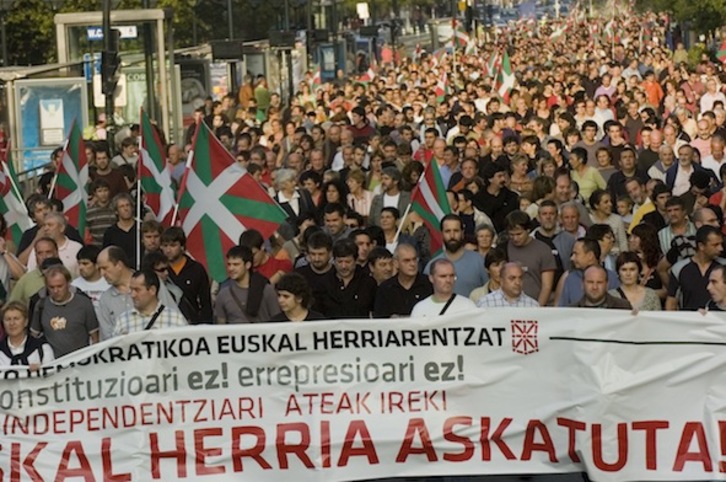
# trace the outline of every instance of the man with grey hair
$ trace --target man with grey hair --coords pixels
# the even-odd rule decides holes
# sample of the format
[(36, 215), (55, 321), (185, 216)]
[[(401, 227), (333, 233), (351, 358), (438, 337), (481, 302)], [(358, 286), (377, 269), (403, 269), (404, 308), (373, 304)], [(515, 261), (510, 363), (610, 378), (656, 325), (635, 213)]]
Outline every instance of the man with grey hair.
[(370, 214), (368, 218), (371, 224), (378, 225), (381, 212), (384, 207), (393, 207), (398, 209), (399, 213), (404, 213), (411, 200), (409, 192), (401, 191), (400, 186), (402, 176), (400, 171), (394, 167), (387, 167), (383, 169), (381, 179), (381, 186), (382, 192), (376, 195), (371, 202)]
[(431, 263), (430, 270), (429, 279), (433, 287), (433, 294), (419, 302), (414, 306), (411, 315), (412, 317), (423, 316), (421, 317), (433, 316), (437, 316), (472, 310), (477, 306), (468, 297), (456, 294), (454, 291), (454, 287), (456, 280), (456, 273), (454, 264), (448, 259), (444, 258), (438, 258)]
[[(45, 237), (52, 238), (56, 243), (58, 247), (58, 256), (62, 261), (64, 265), (70, 272), (73, 279), (79, 276), (78, 262), (76, 258), (77, 254), (83, 246), (79, 242), (69, 239), (65, 234), (66, 224), (66, 220), (62, 213), (54, 212), (49, 212), (45, 216), (42, 222), (41, 231)], [(38, 266), (35, 248), (30, 253), (27, 266), (28, 271), (32, 271)]]
[(494, 291), (480, 298), (476, 303), (478, 307), (483, 308), (506, 307), (504, 308), (523, 307), (539, 307), (539, 302), (523, 293), (523, 281), (524, 271), (520, 262), (508, 262), (502, 268), (500, 273), (501, 285), (500, 289)]
[(659, 147), (659, 158), (650, 168), (647, 173), (651, 179), (656, 179), (666, 183), (666, 173), (675, 162), (675, 154), (670, 146), (664, 144)]
[(274, 185), (276, 192), (274, 198), (287, 214), (287, 223), (295, 229), (298, 224), (298, 220), (307, 216), (315, 213), (316, 209), (310, 193), (305, 189), (298, 189), (297, 182), (297, 172), (292, 169), (278, 169), (274, 175)]

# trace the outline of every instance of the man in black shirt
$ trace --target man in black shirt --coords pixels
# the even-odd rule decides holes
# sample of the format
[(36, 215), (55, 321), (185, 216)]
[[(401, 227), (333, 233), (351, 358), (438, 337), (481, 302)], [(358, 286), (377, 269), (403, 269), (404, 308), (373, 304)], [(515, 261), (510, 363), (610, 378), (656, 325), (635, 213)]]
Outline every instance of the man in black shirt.
[(398, 274), (381, 283), (377, 292), (373, 314), (374, 318), (387, 318), (403, 316), (409, 316), (414, 306), (420, 301), (433, 294), (432, 285), (428, 278), (418, 272), (418, 256), (415, 248), (409, 244), (402, 243), (397, 246), (394, 255), (398, 268)]
[(322, 303), (325, 292), (325, 280), (327, 276), (333, 269), (331, 262), (331, 256), (333, 244), (332, 238), (325, 232), (319, 231), (311, 235), (307, 242), (307, 254), (308, 264), (295, 269), (295, 271), (305, 277), (312, 289), (313, 299), (311, 309), (317, 312), (322, 312)]
[(377, 287), (375, 280), (363, 269), (357, 266), (356, 262), (358, 249), (354, 242), (349, 239), (340, 239), (333, 246), (334, 269), (327, 274), (323, 283), (325, 290), (322, 301), (323, 314), (329, 319), (352, 318), (368, 318), (373, 310), (374, 303)]
[(518, 196), (505, 186), (506, 180), (506, 168), (498, 163), (492, 163), (486, 165), (483, 171), (486, 188), (479, 191), (474, 200), (474, 204), (476, 208), (488, 215), (491, 219), (497, 232), (501, 232), (505, 226), (505, 219), (508, 214), (518, 208)]

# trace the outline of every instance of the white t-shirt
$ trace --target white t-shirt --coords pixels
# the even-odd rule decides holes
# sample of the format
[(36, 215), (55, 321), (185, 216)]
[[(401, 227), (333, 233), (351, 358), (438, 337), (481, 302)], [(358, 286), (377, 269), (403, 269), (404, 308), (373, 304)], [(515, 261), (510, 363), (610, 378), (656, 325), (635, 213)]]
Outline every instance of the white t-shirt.
[(71, 284), (86, 294), (91, 298), (94, 308), (97, 309), (99, 300), (103, 293), (110, 288), (110, 286), (103, 276), (99, 280), (92, 282), (88, 281), (79, 276), (79, 277), (73, 280)]
[[(441, 302), (435, 302), (432, 295), (415, 304), (410, 317), (421, 316), (425, 317), (430, 316), (439, 316), (447, 301)], [(468, 298), (457, 294), (454, 300), (444, 314), (450, 314), (460, 312), (469, 311), (477, 308), (475, 303)]]
[[(393, 207), (398, 209), (398, 204), (400, 196), (400, 191), (398, 194), (394, 196), (390, 196), (386, 194), (384, 194), (383, 199), (383, 207)], [(401, 215), (404, 213), (398, 213)]]

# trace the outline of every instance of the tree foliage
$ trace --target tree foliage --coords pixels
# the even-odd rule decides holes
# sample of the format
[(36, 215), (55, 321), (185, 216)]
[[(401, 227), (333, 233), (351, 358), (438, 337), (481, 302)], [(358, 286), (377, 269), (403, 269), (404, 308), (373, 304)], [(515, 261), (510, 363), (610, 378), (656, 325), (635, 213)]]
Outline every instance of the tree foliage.
[[(53, 62), (57, 60), (54, 14), (60, 12), (100, 11), (102, 0), (0, 0), (5, 2), (6, 13), (5, 17), (9, 58), (5, 65), (35, 65)], [(228, 0), (148, 0), (153, 8), (170, 8), (173, 13), (174, 42), (176, 48), (193, 46), (195, 28), (198, 44), (214, 40), (228, 39), (229, 35), (228, 26)], [(284, 0), (232, 0), (234, 38), (247, 40), (267, 37), (270, 29), (282, 27)], [(142, 7), (142, 0), (113, 0), (113, 9), (138, 9)], [(295, 8), (304, 8), (304, 4), (296, 0), (290, 0), (291, 14)]]
[(640, 10), (650, 10), (658, 12), (667, 12), (673, 15), (675, 19), (689, 28), (698, 34), (711, 34), (726, 23), (726, 0), (637, 0), (636, 4)]

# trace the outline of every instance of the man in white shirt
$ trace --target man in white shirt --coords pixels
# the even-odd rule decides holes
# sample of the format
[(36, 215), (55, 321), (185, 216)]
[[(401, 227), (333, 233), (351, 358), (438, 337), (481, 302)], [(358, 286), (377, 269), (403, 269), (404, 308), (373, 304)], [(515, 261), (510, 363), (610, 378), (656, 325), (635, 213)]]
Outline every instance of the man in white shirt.
[(711, 148), (711, 152), (709, 156), (704, 157), (702, 160), (702, 167), (709, 169), (718, 177), (720, 178), (719, 174), (721, 166), (723, 165), (726, 160), (726, 156), (724, 148), (725, 144), (723, 137), (718, 134), (712, 136), (710, 144)]
[(537, 301), (523, 293), (523, 280), (524, 272), (521, 264), (517, 262), (509, 262), (502, 267), (500, 275), (501, 283), (500, 289), (494, 291), (482, 297), (477, 301), (476, 305), (481, 308), (506, 307), (540, 307)]
[(96, 262), (101, 249), (93, 245), (89, 245), (81, 248), (76, 255), (80, 276), (74, 279), (71, 284), (89, 296), (93, 303), (94, 309), (98, 309), (99, 300), (102, 294), (110, 288), (110, 285), (101, 274)]
[(456, 274), (454, 266), (452, 262), (445, 258), (440, 258), (433, 261), (430, 266), (430, 270), (429, 279), (433, 286), (434, 294), (417, 303), (414, 307), (411, 314), (412, 317), (421, 316), (425, 317), (430, 316), (435, 316), (459, 312), (468, 311), (476, 307), (473, 301), (466, 297), (454, 293), (454, 286), (456, 279)]

